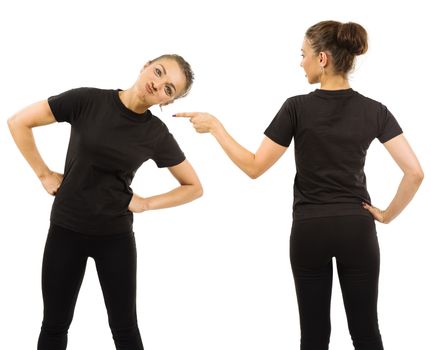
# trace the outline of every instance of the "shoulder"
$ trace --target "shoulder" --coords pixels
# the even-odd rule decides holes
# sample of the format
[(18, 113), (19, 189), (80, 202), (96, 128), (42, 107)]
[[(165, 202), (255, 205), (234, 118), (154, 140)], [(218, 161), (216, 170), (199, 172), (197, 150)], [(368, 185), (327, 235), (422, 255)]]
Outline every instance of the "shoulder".
[(315, 91), (305, 94), (300, 94), (292, 96), (287, 98), (283, 105), (284, 108), (292, 108), (296, 110), (303, 106), (308, 106), (316, 101), (316, 96), (317, 97), (314, 92)]
[(354, 90), (355, 94), (354, 96), (357, 101), (364, 105), (364, 107), (368, 108), (372, 108), (378, 110), (384, 109), (387, 107), (380, 102), (372, 98), (366, 96)]
[(107, 91), (109, 90), (98, 89), (100, 88), (88, 87), (76, 87), (78, 88), (73, 88), (65, 92), (82, 95), (96, 95), (102, 93), (103, 91)]
[(164, 128), (167, 128), (166, 124), (157, 116), (152, 113), (150, 109), (148, 109), (146, 113), (147, 113), (148, 116), (154, 124)]
[(285, 104), (299, 104), (310, 101), (312, 98), (313, 100), (313, 93), (308, 93), (310, 94), (304, 94), (296, 95), (289, 97), (286, 99)]
[(105, 90), (91, 87), (79, 87), (77, 88), (73, 88), (65, 91), (53, 96), (49, 97), (49, 100), (60, 99), (72, 99), (84, 101), (99, 97), (105, 94), (108, 94), (109, 90)]
[(73, 89), (77, 92), (76, 93), (81, 95), (83, 97), (87, 97), (88, 99), (99, 98), (112, 95), (113, 90), (103, 89), (91, 87), (80, 87), (80, 88)]
[(147, 112), (149, 117), (151, 121), (151, 128), (155, 129), (157, 132), (165, 134), (170, 132), (169, 131), (168, 126), (158, 117), (155, 115), (149, 110)]
[(281, 107), (281, 110), (288, 111), (295, 111), (303, 105), (304, 105), (310, 102), (310, 98), (311, 98), (310, 94), (303, 94), (299, 95), (296, 95), (288, 97), (284, 102)]

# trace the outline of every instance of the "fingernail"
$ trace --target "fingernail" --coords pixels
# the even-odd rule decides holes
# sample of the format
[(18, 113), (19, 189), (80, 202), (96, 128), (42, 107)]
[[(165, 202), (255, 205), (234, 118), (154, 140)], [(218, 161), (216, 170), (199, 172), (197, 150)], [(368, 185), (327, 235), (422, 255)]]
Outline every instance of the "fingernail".
[(176, 114), (173, 114), (172, 117), (176, 117)]

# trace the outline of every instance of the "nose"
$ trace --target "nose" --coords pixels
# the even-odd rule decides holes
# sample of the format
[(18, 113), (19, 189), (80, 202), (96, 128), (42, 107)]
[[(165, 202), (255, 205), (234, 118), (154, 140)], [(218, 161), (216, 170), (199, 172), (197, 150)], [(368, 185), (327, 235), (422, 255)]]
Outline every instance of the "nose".
[(151, 86), (153, 90), (157, 92), (159, 87), (158, 85), (160, 84), (156, 84), (153, 82), (151, 82)]
[(157, 92), (163, 89), (164, 81), (159, 81), (155, 82), (152, 82), (152, 88)]

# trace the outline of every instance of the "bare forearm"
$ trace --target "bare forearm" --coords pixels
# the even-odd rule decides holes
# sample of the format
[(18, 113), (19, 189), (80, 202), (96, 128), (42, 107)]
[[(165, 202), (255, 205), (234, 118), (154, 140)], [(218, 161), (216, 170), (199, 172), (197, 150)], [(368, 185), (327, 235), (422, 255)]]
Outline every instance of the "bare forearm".
[(216, 122), (213, 128), (211, 128), (211, 134), (212, 134), (228, 156), (242, 171), (252, 178), (256, 178), (258, 175), (256, 171), (255, 160), (255, 154), (249, 151), (238, 143), (233, 138), (226, 130), (220, 122), (216, 121)]
[(228, 156), (243, 172), (253, 179), (257, 178), (270, 168), (281, 156), (287, 149), (287, 147), (280, 145), (269, 138), (265, 137), (256, 152), (252, 153), (235, 141), (233, 137), (227, 132), (222, 124), (219, 120), (209, 113), (196, 112), (190, 113), (177, 113), (176, 116), (189, 118), (197, 132), (202, 133), (206, 133), (210, 132), (215, 138)]
[(13, 138), (18, 148), (37, 176), (40, 178), (50, 173), (50, 171), (48, 167), (43, 160), (37, 148), (34, 138), (33, 133), (31, 128), (23, 126), (16, 122), (14, 118), (8, 119), (8, 125)]
[(384, 212), (384, 219), (385, 223), (388, 223), (398, 216), (410, 202), (419, 188), (423, 178), (423, 174), (405, 174), (402, 179), (398, 188), (397, 192), (395, 196), (388, 207)]
[(139, 202), (139, 207), (144, 211), (160, 209), (172, 207), (181, 205), (192, 201), (198, 198), (202, 195), (202, 187), (199, 185), (182, 185), (170, 191), (162, 194), (144, 198), (134, 194)]

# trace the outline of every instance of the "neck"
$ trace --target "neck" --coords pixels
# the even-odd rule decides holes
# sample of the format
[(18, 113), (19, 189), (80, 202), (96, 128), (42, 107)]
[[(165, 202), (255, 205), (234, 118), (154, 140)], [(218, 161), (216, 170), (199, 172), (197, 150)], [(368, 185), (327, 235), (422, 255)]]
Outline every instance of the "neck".
[(119, 92), (119, 97), (122, 103), (129, 109), (134, 112), (139, 114), (143, 114), (150, 106), (145, 104), (136, 94), (133, 87), (129, 88), (129, 89), (122, 91)]
[(320, 84), (320, 89), (327, 90), (336, 90), (349, 89), (350, 87), (349, 81), (344, 77), (339, 75), (335, 76), (325, 76), (321, 77)]

